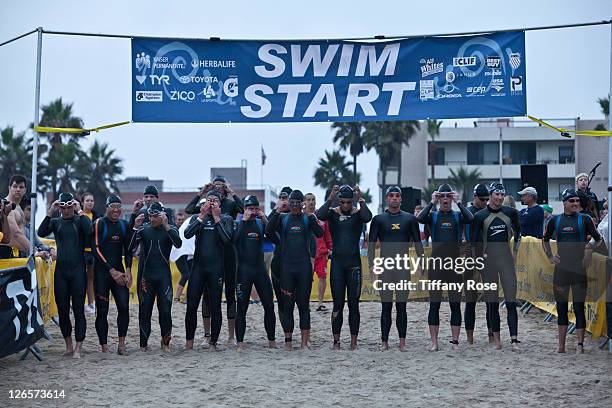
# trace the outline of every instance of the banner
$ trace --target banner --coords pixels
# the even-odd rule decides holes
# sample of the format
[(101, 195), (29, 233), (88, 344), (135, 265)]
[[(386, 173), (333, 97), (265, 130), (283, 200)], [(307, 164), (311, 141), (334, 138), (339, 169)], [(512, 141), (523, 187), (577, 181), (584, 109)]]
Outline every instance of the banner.
[(186, 40), (133, 38), (131, 55), (132, 77), (132, 121), (137, 122), (304, 122), (341, 121), (378, 121), (522, 116), (526, 115), (525, 32), (504, 32), (477, 36), (416, 38), (390, 41), (264, 41)]
[(20, 351), (34, 344), (43, 334), (43, 321), (40, 313), (36, 272), (33, 260), (30, 260), (27, 266), (23, 266), (0, 271), (0, 358)]

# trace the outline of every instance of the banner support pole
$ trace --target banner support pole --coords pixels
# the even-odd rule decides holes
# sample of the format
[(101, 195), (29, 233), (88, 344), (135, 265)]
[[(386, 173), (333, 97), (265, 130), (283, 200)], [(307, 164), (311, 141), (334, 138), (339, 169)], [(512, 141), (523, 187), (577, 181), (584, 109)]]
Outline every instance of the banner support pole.
[[(29, 236), (30, 243), (29, 253), (31, 257), (35, 254), (34, 242), (36, 223), (37, 199), (37, 183), (39, 135), (37, 131), (34, 131), (33, 140), (31, 179), (31, 216)], [(35, 90), (35, 100), (34, 125), (35, 127), (39, 125), (40, 108), (40, 93), (41, 71), (42, 42), (43, 32), (43, 28), (38, 26), (37, 30), (38, 34), (37, 49), (36, 81)]]

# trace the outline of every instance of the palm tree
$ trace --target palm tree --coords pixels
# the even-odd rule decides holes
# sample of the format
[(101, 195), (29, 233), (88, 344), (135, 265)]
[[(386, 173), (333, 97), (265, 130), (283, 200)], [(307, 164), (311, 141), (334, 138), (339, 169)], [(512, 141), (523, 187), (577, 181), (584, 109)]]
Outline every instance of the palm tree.
[(601, 111), (606, 117), (606, 119), (609, 115), (609, 98), (598, 98), (597, 102), (600, 105)]
[(431, 201), (431, 197), (433, 193), (433, 192), (437, 191), (438, 186), (432, 183), (431, 182), (428, 186), (423, 188), (421, 194), (422, 200), (428, 203)]
[(47, 159), (48, 163), (47, 172), (49, 179), (53, 181), (50, 187), (54, 200), (58, 197), (60, 192), (67, 192), (74, 193), (76, 192), (74, 180), (80, 175), (77, 171), (78, 156), (80, 152), (79, 145), (73, 142), (65, 144), (57, 144), (52, 155), (50, 151)]
[(435, 119), (427, 119), (427, 131), (431, 138), (431, 143), (428, 150), (429, 161), (431, 166), (431, 183), (433, 183), (435, 179), (436, 150), (435, 141), (436, 137), (439, 136), (439, 131), (442, 121), (438, 121)]
[[(352, 186), (358, 185), (361, 179), (361, 173), (355, 174), (347, 169), (353, 164), (338, 150), (334, 150), (331, 152), (325, 150), (325, 157), (319, 159), (317, 168), (314, 173), (315, 185), (325, 189), (326, 191), (325, 196), (327, 197), (333, 186), (346, 184)], [(366, 203), (371, 203), (371, 196), (369, 190), (361, 191)]]
[(114, 156), (116, 151), (108, 148), (108, 143), (101, 144), (95, 141), (87, 152), (79, 151), (78, 156), (77, 169), (76, 173), (78, 177), (76, 188), (80, 194), (87, 192), (92, 193), (96, 204), (95, 210), (102, 214), (104, 208), (104, 204), (106, 197), (112, 193), (118, 193), (117, 180), (123, 171), (122, 160)]
[(336, 130), (333, 140), (334, 142), (338, 142), (341, 148), (349, 152), (353, 159), (352, 163), (353, 169), (353, 174), (357, 175), (357, 157), (364, 152), (364, 136), (363, 138), (364, 123), (360, 122), (334, 122), (331, 127)]
[(398, 162), (398, 177), (397, 184), (401, 184), (401, 171), (402, 167), (401, 158), (401, 150), (403, 145), (408, 145), (410, 139), (420, 128), (420, 123), (417, 121), (379, 121), (377, 122), (370, 122), (365, 125), (364, 137), (365, 141), (365, 146), (367, 150), (374, 148), (379, 157), (382, 174), (382, 185), (386, 187), (386, 181), (387, 171), (390, 163)]
[(466, 167), (462, 166), (457, 169), (456, 173), (453, 169), (449, 169), (451, 175), (448, 179), (449, 184), (450, 184), (455, 188), (460, 189), (462, 193), (462, 203), (467, 203), (469, 199), (468, 193), (470, 192), (473, 186), (477, 184), (481, 177), (481, 173), (479, 169), (475, 169), (469, 172)]
[[(72, 170), (76, 159), (76, 152), (80, 150), (78, 145), (79, 137), (82, 135), (56, 132), (54, 133), (41, 133), (40, 137), (47, 137), (48, 147), (48, 155), (47, 159), (48, 165), (46, 173), (48, 179), (47, 186), (53, 195), (53, 199), (56, 199), (60, 190), (69, 189), (66, 191), (73, 191), (72, 183), (66, 178), (71, 174), (66, 172)], [(83, 119), (73, 115), (73, 103), (64, 104), (61, 97), (41, 107), (42, 113), (39, 125), (43, 126), (65, 128), (83, 128)], [(66, 143), (74, 146), (66, 149), (61, 147)], [(60, 178), (64, 177), (63, 185), (60, 185)], [(63, 162), (63, 160), (71, 160), (71, 162)]]

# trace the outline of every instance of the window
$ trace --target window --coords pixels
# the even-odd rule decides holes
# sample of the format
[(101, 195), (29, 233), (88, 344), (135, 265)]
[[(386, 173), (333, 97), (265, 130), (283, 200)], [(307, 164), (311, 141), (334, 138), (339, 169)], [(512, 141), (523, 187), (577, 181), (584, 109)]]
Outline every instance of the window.
[(536, 142), (506, 142), (503, 146), (503, 159), (505, 164), (536, 164)]
[(435, 164), (438, 165), (444, 165), (445, 163), (445, 149), (443, 148), (438, 147), (436, 148), (435, 157)]
[(496, 142), (488, 142), (484, 143), (467, 143), (468, 148), (467, 163), (469, 165), (498, 164), (499, 164), (499, 144)]
[(575, 162), (574, 155), (574, 151), (573, 146), (559, 146), (559, 163), (562, 164), (573, 163)]

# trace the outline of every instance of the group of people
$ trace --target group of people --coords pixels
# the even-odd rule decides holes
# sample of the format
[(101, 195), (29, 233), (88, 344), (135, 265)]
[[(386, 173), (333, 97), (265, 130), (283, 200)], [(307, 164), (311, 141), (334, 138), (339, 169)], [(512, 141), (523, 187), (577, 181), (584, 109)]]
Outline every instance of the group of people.
[[(148, 352), (153, 306), (157, 302), (162, 350), (169, 350), (172, 328), (171, 306), (181, 295), (173, 296), (170, 262), (173, 258), (182, 274), (178, 289), (181, 293), (187, 283), (185, 323), (186, 349), (193, 349), (200, 303), (207, 347), (215, 350), (222, 326), (222, 296), (225, 290), (229, 337), (240, 351), (245, 348), (246, 317), (254, 287), (264, 310), (264, 327), (269, 347), (276, 347), (276, 314), (283, 329), (285, 350), (293, 350), (294, 308), (298, 308), (301, 349), (310, 348), (310, 298), (314, 273), (325, 283), (328, 255), (331, 261), (330, 282), (333, 305), (331, 324), (334, 350), (340, 348), (344, 307), (347, 302), (351, 349), (357, 348), (360, 323), (359, 302), (362, 287), (361, 238), (369, 222), (368, 262), (371, 273), (376, 257), (392, 259), (409, 253), (409, 247), (414, 245), (417, 259), (425, 257), (419, 224), (426, 226), (432, 238), (432, 258), (482, 257), (484, 269), (471, 268), (462, 273), (438, 265), (428, 269), (428, 280), (454, 284), (472, 280), (496, 284), (483, 291), (489, 340), (497, 350), (501, 348), (498, 282), (503, 289), (511, 345), (518, 345), (517, 281), (514, 261), (521, 239), (521, 217), (516, 209), (502, 205), (507, 192), (501, 183), (479, 184), (473, 190), (473, 204), (466, 208), (452, 187), (443, 183), (431, 197), (431, 202), (416, 215), (401, 210), (402, 196), (400, 187), (392, 186), (385, 191), (386, 211), (373, 217), (358, 187), (334, 186), (322, 206), (316, 209), (314, 195), (284, 187), (273, 210), (265, 215), (256, 196), (238, 197), (221, 175), (216, 177), (184, 208), (189, 218), (162, 206), (155, 186), (145, 188), (142, 200), (135, 201), (129, 221), (121, 219), (122, 200), (114, 194), (107, 198), (105, 215), (94, 218), (71, 193), (62, 193), (51, 205), (37, 232), (40, 237), (54, 236), (56, 243), (54, 281), (60, 328), (66, 343), (66, 354), (79, 359), (86, 330), (85, 303), (88, 284), (87, 269), (91, 270), (95, 296), (96, 330), (102, 351), (108, 352), (108, 316), (110, 292), (117, 307), (118, 354), (126, 354), (125, 341), (129, 323), (129, 288), (133, 285), (131, 268), (134, 255), (139, 258), (136, 281), (138, 297), (140, 349)], [(565, 352), (565, 335), (568, 323), (568, 293), (572, 291), (576, 321), (578, 350), (582, 352), (585, 326), (584, 303), (587, 282), (584, 261), (585, 245), (596, 247), (602, 240), (590, 216), (580, 213), (580, 193), (570, 188), (563, 193), (564, 213), (550, 217), (542, 238), (544, 250), (555, 267), (554, 282), (559, 328), (559, 352)], [(406, 348), (408, 290), (381, 290), (381, 348), (388, 349), (394, 302), (400, 351)], [(458, 349), (462, 322), (461, 301), (465, 298), (464, 322), (468, 343), (473, 344), (478, 292), (464, 284), (464, 293), (448, 290), (452, 349)], [(0, 207), (0, 248), (28, 244), (25, 234), (14, 233), (20, 215), (14, 204), (25, 192), (25, 179), (12, 179), (9, 194)], [(430, 289), (428, 321), (433, 351), (439, 350), (439, 311), (443, 296), (442, 290)], [(385, 267), (381, 280), (393, 283), (423, 272), (421, 268)], [(553, 254), (549, 242), (556, 233), (557, 253)], [(73, 345), (70, 309), (74, 316), (75, 345)], [(272, 243), (274, 248), (270, 263), (267, 254)], [(319, 284), (320, 301), (326, 286)], [(182, 245), (191, 245), (191, 249), (180, 253)]]

